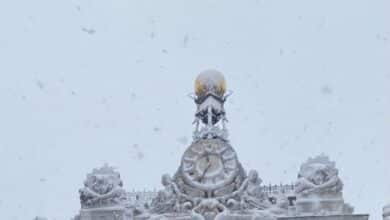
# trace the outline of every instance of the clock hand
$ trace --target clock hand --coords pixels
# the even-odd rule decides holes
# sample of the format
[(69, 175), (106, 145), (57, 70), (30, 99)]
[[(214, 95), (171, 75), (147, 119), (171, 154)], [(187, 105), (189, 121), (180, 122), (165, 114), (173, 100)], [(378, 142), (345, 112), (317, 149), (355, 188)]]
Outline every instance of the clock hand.
[(199, 182), (203, 182), (202, 181), (205, 176), (205, 175), (211, 166), (211, 164), (209, 160), (208, 159), (208, 164), (204, 171), (203, 172), (200, 178), (199, 177)]

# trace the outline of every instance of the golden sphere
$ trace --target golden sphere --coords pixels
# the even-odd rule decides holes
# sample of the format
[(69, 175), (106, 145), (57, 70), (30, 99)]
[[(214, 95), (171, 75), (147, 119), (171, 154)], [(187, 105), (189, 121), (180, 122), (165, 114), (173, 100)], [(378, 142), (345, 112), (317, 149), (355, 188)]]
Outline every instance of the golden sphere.
[(200, 73), (197, 77), (195, 81), (195, 94), (199, 97), (206, 95), (209, 93), (214, 93), (215, 95), (222, 96), (225, 94), (226, 90), (226, 82), (224, 77), (222, 73), (216, 70), (207, 70)]

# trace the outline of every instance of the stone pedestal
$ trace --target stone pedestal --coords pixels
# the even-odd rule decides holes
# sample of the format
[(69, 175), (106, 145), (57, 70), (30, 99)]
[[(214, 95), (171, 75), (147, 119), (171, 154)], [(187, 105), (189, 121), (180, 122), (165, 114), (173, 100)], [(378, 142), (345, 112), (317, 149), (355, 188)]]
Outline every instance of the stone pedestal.
[(390, 205), (388, 205), (384, 207), (383, 210), (383, 220), (390, 220)]
[(111, 207), (109, 208), (103, 208), (85, 209), (81, 209), (79, 219), (82, 220), (131, 220), (126, 216), (125, 211), (122, 207)]
[(301, 216), (306, 215), (314, 215), (312, 214), (321, 215), (335, 215), (342, 214), (344, 211), (344, 201), (342, 197), (340, 196), (322, 196), (320, 197), (316, 195), (311, 195), (313, 196), (303, 197), (297, 199), (296, 204), (296, 211), (297, 215)]
[(319, 216), (305, 216), (287, 217), (281, 217), (276, 220), (367, 220), (369, 219), (369, 215), (359, 215), (355, 214), (357, 215), (337, 215)]

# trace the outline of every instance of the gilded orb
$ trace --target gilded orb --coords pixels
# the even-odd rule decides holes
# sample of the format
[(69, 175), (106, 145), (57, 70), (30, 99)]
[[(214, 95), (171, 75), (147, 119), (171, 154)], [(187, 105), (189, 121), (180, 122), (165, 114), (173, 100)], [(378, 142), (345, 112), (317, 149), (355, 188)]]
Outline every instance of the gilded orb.
[(224, 77), (223, 74), (216, 70), (207, 70), (202, 72), (197, 76), (197, 77), (195, 81), (195, 94), (199, 97), (201, 97), (211, 93), (222, 97), (225, 94), (226, 90), (226, 82)]

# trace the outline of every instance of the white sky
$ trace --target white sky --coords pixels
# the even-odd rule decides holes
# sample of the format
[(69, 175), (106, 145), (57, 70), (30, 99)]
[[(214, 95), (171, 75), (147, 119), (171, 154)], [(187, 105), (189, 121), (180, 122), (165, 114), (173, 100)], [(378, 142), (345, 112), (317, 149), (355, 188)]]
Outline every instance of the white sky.
[(371, 213), (371, 219), (380, 219), (382, 206), (390, 202), (389, 119), (390, 95), (390, 1), (363, 0), (292, 1), (270, 0), (230, 1), (188, 1), (72, 0), (68, 1), (42, 0), (0, 1), (0, 98), (1, 102), (0, 127), (0, 212), (3, 219), (27, 220), (39, 215), (59, 220), (69, 220), (79, 209), (78, 189), (82, 187), (86, 173), (106, 162), (118, 168), (121, 173), (126, 189), (150, 189), (160, 187), (160, 176), (165, 173), (174, 174), (180, 162), (180, 157), (191, 140), (193, 115), (196, 106), (185, 96), (193, 90), (193, 82), (198, 72), (210, 68), (216, 68), (225, 74), (229, 88), (235, 92), (226, 105), (231, 141), (246, 169), (257, 169), (265, 183), (289, 183), (295, 180), (300, 164), (309, 157), (325, 152), (336, 162), (345, 185), (345, 200), (355, 206), (357, 213)]

